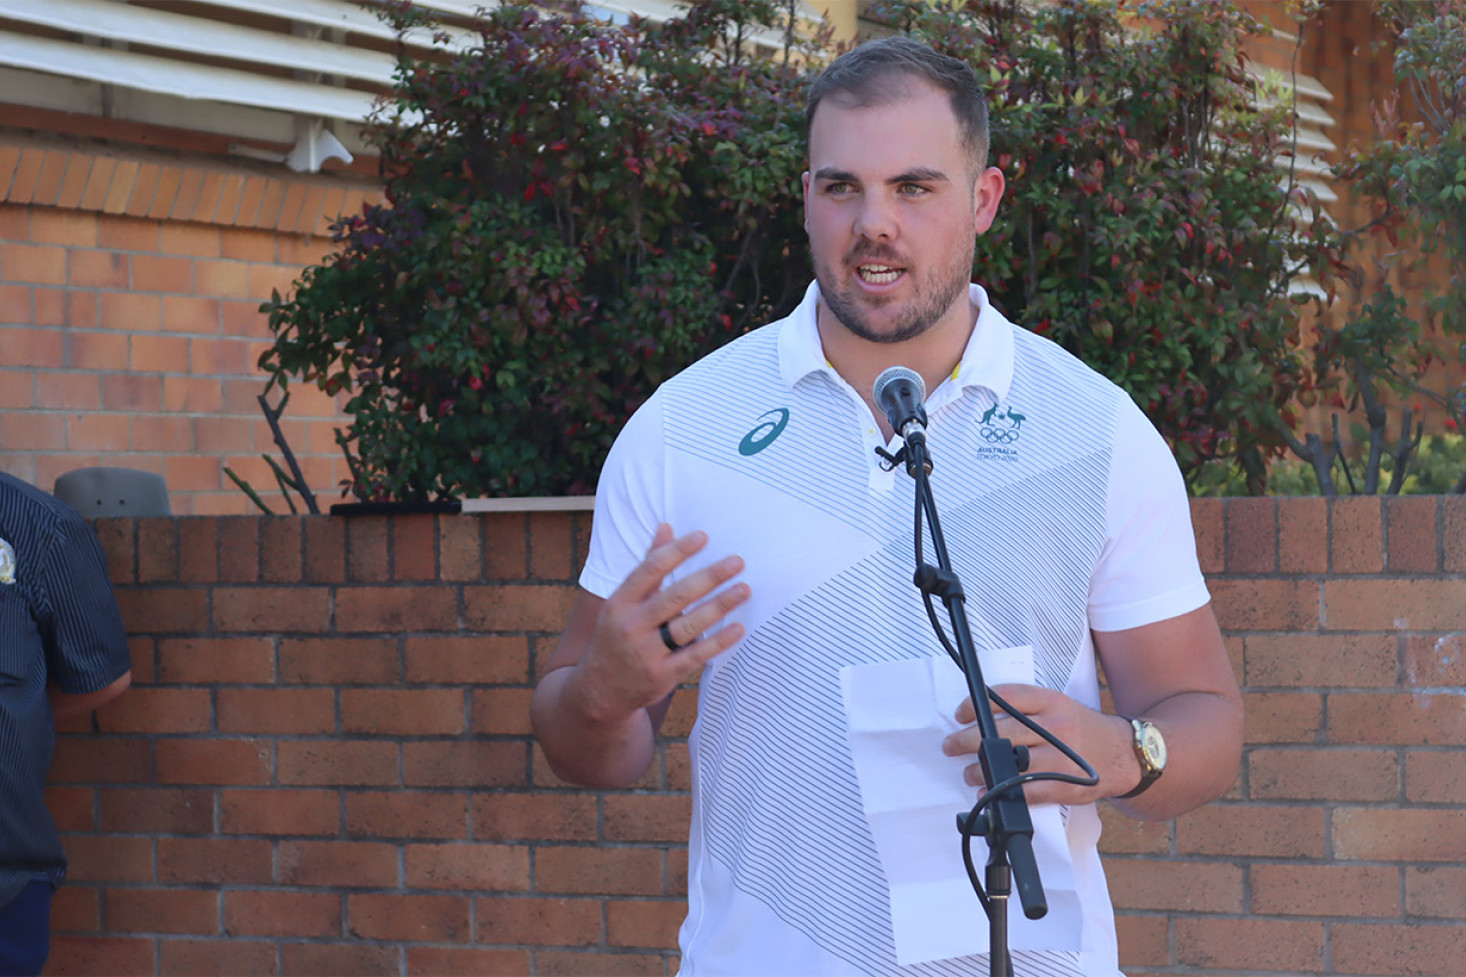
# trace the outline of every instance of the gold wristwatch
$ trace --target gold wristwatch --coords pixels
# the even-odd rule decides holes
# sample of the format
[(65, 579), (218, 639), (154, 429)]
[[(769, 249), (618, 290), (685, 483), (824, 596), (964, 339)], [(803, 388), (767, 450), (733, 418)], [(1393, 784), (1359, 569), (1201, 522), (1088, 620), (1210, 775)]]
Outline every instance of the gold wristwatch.
[(1158, 728), (1152, 722), (1126, 717), (1121, 718), (1127, 718), (1132, 727), (1134, 736), (1134, 749), (1141, 768), (1141, 780), (1135, 788), (1124, 794), (1117, 796), (1121, 799), (1135, 797), (1150, 787), (1163, 774), (1167, 760), (1167, 752), (1165, 742)]

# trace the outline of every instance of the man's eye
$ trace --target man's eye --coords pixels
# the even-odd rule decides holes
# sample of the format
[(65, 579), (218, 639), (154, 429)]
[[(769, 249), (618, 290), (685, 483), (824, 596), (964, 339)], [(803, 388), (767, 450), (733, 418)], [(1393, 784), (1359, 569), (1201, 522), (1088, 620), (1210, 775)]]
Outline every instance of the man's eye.
[(909, 196), (917, 196), (925, 194), (928, 191), (926, 187), (916, 184), (903, 184), (901, 187), (901, 194)]

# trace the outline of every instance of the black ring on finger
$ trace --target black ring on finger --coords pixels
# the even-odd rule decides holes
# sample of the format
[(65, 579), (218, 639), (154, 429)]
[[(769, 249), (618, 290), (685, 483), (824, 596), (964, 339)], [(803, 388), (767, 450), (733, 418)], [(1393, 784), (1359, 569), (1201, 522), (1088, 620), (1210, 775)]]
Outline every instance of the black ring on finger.
[(682, 650), (685, 646), (677, 644), (670, 631), (669, 625), (671, 621), (664, 621), (659, 626), (659, 632), (662, 640), (667, 649), (674, 652)]

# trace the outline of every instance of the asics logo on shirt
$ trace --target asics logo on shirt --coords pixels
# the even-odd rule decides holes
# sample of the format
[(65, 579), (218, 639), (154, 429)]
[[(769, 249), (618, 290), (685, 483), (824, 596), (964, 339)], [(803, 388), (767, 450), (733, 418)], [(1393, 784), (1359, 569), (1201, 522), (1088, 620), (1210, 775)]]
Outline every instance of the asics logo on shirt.
[(740, 455), (751, 456), (761, 451), (778, 438), (788, 424), (790, 413), (787, 408), (778, 408), (760, 415), (760, 420), (767, 418), (777, 418), (766, 420), (747, 433), (740, 442), (738, 448)]

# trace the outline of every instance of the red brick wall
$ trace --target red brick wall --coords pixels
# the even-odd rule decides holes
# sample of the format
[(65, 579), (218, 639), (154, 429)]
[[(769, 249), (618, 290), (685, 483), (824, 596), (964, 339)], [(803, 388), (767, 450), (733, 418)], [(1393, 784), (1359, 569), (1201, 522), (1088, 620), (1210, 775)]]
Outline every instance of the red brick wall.
[[(0, 134), (0, 468), (50, 491), (58, 474), (92, 464), (138, 468), (166, 476), (174, 514), (252, 512), (255, 507), (222, 472), (227, 464), (278, 504), (273, 476), (260, 454), (280, 457), (256, 399), (266, 380), (254, 365), (271, 338), (259, 308), (275, 288), (285, 295), (304, 266), (318, 262), (331, 249), (327, 227), (338, 214), (357, 211), (375, 191), (359, 178), (309, 176), (210, 159)], [(347, 471), (331, 430), (344, 418), (330, 397), (296, 385), (282, 426), (312, 488), (329, 500)]]
[[(72, 879), (55, 901), (52, 974), (171, 974), (661, 974), (675, 972), (675, 932), (683, 913), (691, 693), (677, 697), (659, 759), (635, 790), (599, 792), (566, 787), (549, 772), (529, 735), (527, 705), (533, 683), (568, 609), (590, 522), (585, 512), (433, 518), (187, 518), (98, 522), (133, 642), (136, 688), (60, 737), (50, 799), (72, 859)], [(1390, 499), (1243, 499), (1194, 502), (1199, 548), (1248, 703), (1248, 748), (1240, 779), (1226, 800), (1173, 822), (1143, 825), (1107, 812), (1105, 846), (1128, 974), (1466, 974), (1466, 498)]]

